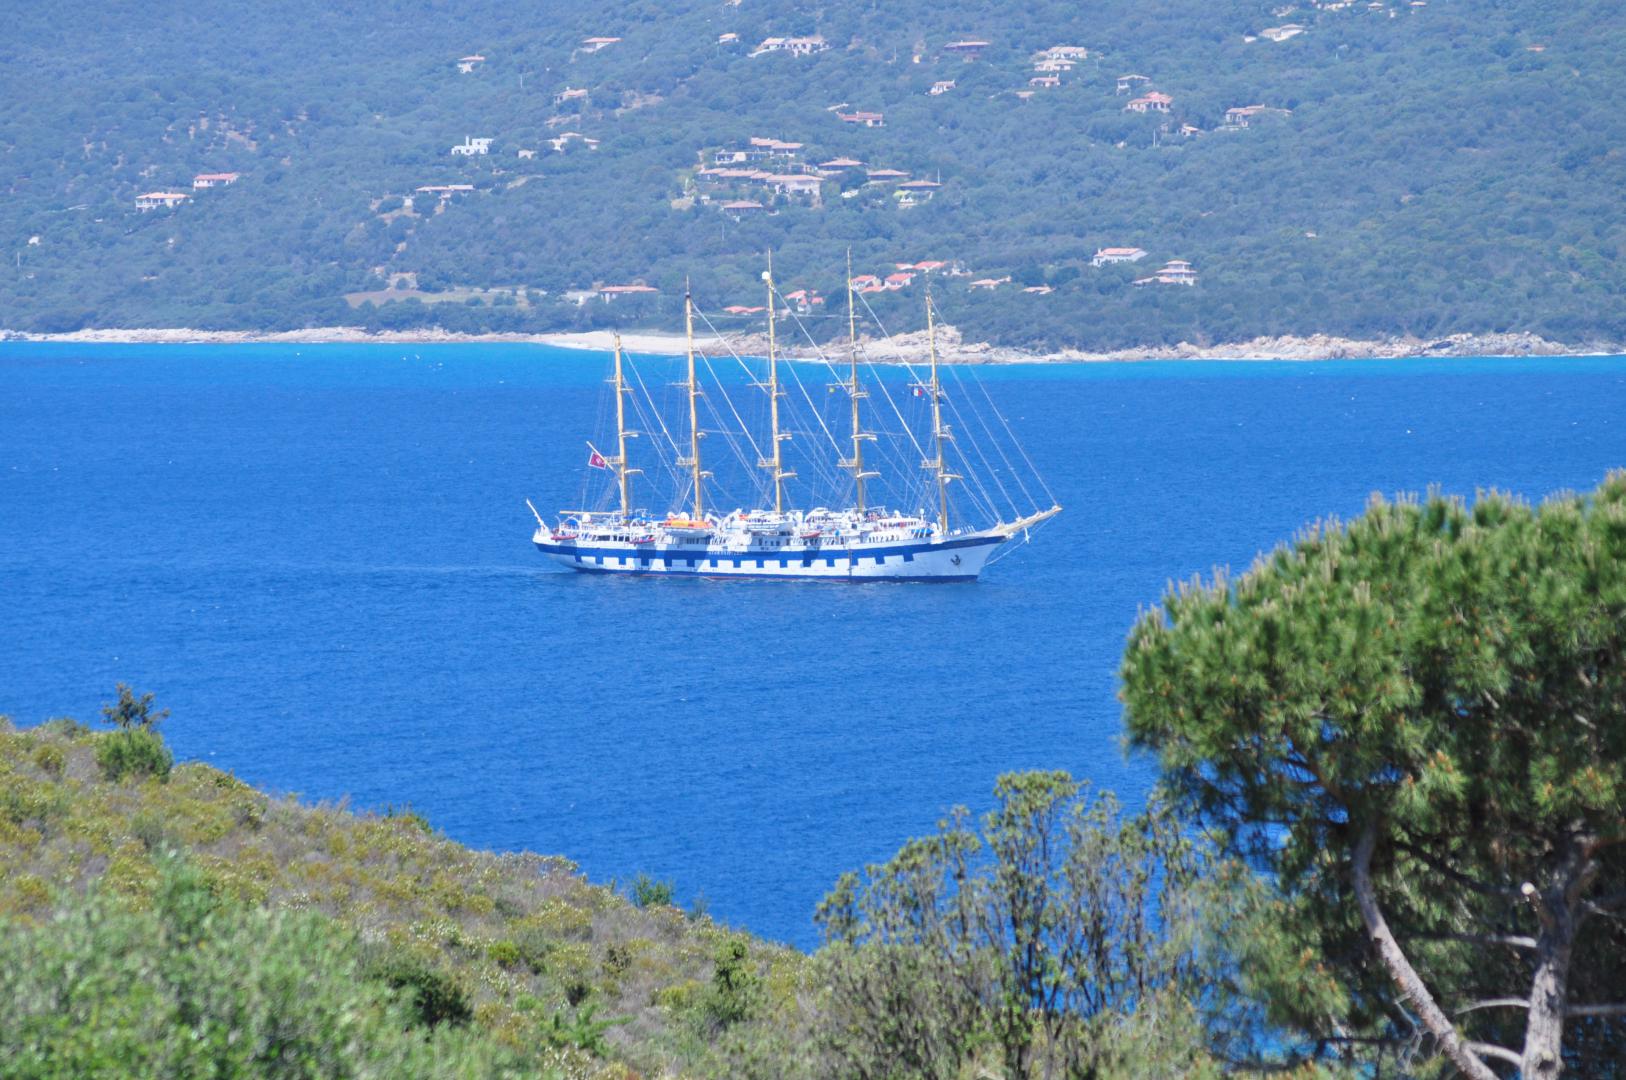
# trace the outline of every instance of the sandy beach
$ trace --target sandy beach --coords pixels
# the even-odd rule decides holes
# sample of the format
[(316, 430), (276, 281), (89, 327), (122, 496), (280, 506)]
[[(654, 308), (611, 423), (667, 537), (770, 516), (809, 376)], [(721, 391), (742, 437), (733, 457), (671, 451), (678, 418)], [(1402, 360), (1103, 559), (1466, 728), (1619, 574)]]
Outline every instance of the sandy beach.
[[(1231, 343), (1183, 343), (1105, 351), (1062, 349), (1042, 352), (964, 340), (956, 328), (946, 324), (938, 328), (938, 354), (945, 363), (963, 364), (1122, 362), (1166, 360), (1262, 360), (1395, 359), (1414, 357), (1506, 357), (1623, 354), (1626, 347), (1616, 343), (1561, 344), (1529, 333), (1459, 334), (1436, 338), (1352, 339), (1326, 335), (1266, 337)], [(441, 344), (495, 342), (536, 344), (603, 353), (613, 349), (614, 330), (537, 334), (496, 333), (469, 335), (430, 330), (368, 332), (360, 327), (325, 327), (279, 332), (224, 331), (175, 328), (90, 329), (61, 334), (37, 334), (0, 331), (0, 340), (97, 343), (207, 344), (270, 343)], [(923, 330), (877, 341), (864, 339), (863, 350), (870, 362), (916, 362), (926, 356), (926, 335)], [(628, 331), (620, 333), (623, 348), (635, 354), (682, 355), (686, 349), (683, 334), (655, 331)], [(761, 355), (768, 348), (765, 334), (696, 337), (695, 346), (711, 353), (729, 348), (743, 355)], [(809, 348), (780, 348), (786, 358), (817, 359), (820, 354)], [(845, 349), (838, 343), (825, 351), (832, 358), (844, 355)]]

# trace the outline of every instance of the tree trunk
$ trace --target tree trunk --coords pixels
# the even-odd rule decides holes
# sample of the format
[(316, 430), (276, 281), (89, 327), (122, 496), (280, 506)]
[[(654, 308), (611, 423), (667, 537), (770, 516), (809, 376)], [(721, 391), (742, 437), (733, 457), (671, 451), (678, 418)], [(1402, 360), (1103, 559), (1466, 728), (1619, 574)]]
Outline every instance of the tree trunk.
[(1376, 823), (1368, 822), (1363, 828), (1354, 852), (1353, 881), (1357, 902), (1363, 922), (1380, 958), (1404, 996), (1411, 1002), (1425, 1028), (1439, 1043), (1446, 1055), (1461, 1072), (1472, 1080), (1499, 1080), (1496, 1073), (1470, 1048), (1438, 1005), (1425, 984), (1412, 966), (1390, 930), (1378, 905), (1370, 874), (1370, 864), (1376, 841)]
[(1581, 898), (1596, 869), (1581, 838), (1572, 836), (1549, 889), (1542, 893), (1528, 892), (1540, 918), (1541, 930), (1537, 937), (1536, 958), (1521, 1071), (1522, 1080), (1554, 1080), (1563, 1073), (1562, 1042), (1572, 951), (1581, 916)]

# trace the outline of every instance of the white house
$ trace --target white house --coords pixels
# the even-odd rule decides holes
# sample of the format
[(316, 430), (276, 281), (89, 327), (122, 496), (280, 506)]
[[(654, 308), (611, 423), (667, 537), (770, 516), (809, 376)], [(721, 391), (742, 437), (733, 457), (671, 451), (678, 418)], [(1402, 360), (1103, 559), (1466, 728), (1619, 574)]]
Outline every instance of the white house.
[(240, 174), (235, 172), (226, 173), (199, 174), (193, 178), (193, 189), (204, 189), (230, 185), (239, 179)]
[(161, 208), (173, 208), (191, 197), (189, 193), (155, 191), (136, 196), (135, 203), (138, 210), (145, 211)]
[(494, 140), (490, 138), (480, 138), (466, 137), (463, 143), (452, 147), (450, 151), (453, 155), (470, 156), (483, 156), (488, 154), (491, 144)]
[(1137, 247), (1109, 247), (1100, 249), (1096, 252), (1091, 262), (1092, 266), (1099, 267), (1104, 265), (1128, 262), (1135, 262), (1145, 257), (1147, 252)]

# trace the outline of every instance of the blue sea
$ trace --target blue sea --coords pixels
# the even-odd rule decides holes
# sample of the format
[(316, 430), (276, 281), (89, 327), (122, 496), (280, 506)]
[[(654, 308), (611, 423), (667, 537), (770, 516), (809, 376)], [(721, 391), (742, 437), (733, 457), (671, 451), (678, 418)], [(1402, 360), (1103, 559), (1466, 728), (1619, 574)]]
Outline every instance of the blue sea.
[(652, 874), (729, 923), (804, 946), (817, 942), (811, 910), (841, 872), (884, 859), (958, 803), (981, 808), (1004, 770), (1059, 767), (1138, 804), (1154, 779), (1153, 763), (1123, 747), (1115, 675), (1127, 629), (1172, 581), (1251, 560), (1316, 518), (1358, 513), (1372, 492), (1501, 488), (1530, 497), (1591, 486), (1626, 461), (1626, 358), (1033, 366), (980, 372), (1067, 512), (971, 586), (630, 580), (557, 571), (533, 551), (527, 497), (546, 511), (580, 499), (586, 440), (603, 414), (607, 357), (530, 345), (106, 346), (0, 343), (0, 712), (25, 725), (63, 714), (92, 720), (119, 680), (156, 694), (178, 755), (207, 761), (273, 791), (367, 807), (409, 803), (449, 836), (476, 846), (567, 854), (597, 881)]

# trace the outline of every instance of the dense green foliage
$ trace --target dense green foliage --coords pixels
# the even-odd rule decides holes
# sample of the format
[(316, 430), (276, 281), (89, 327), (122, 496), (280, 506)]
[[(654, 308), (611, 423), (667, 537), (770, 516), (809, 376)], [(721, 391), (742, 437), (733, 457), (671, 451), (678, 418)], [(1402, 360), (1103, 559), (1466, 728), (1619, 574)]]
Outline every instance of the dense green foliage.
[(1626, 1057), (1626, 857), (1626, 474), (1616, 473), (1590, 496), (1557, 496), (1536, 508), (1490, 493), (1469, 506), (1449, 498), (1374, 503), (1348, 526), (1330, 522), (1258, 562), (1245, 576), (1185, 584), (1136, 624), (1122, 669), (1129, 728), (1136, 742), (1156, 749), (1175, 793), (1272, 877), (1280, 892), (1275, 957), (1307, 951), (1329, 970), (1260, 969), (1274, 985), (1279, 1019), (1314, 1030), (1413, 1045), (1421, 1035), (1448, 1052), (1452, 1038), (1504, 1049), (1475, 1051), (1487, 1077), (1522, 1057), (1525, 1077), (1554, 1077), (1565, 1063), (1580, 1076), (1617, 1076)]
[[(786, 288), (840, 289), (842, 250), (851, 245), (860, 273), (926, 259), (961, 260), (977, 274), (1015, 279), (995, 292), (969, 291), (964, 277), (937, 286), (944, 315), (971, 339), (1102, 347), (1321, 331), (1356, 336), (1526, 329), (1570, 342), (1625, 339), (1620, 86), (1626, 85), (1626, 22), (1617, 3), (1477, 0), (1283, 7), (1277, 0), (1045, 0), (1013, 7), (954, 0), (836, 1), (811, 8), (781, 0), (593, 6), (408, 0), (366, 9), (296, 0), (275, 10), (230, 0), (201, 9), (130, 3), (22, 6), (11, 12), (0, 70), (0, 157), (8, 183), (0, 207), (0, 327), (40, 331), (147, 324), (259, 329), (344, 324), (512, 331), (636, 322), (674, 326), (685, 275), (708, 310), (756, 302), (762, 250), (776, 248)], [(829, 182), (820, 208), (780, 201), (776, 213), (734, 220), (690, 198), (698, 154), (756, 136), (804, 142), (810, 162), (843, 155), (943, 181), (932, 202), (901, 209), (885, 190)], [(1024, 101), (1034, 51), (1060, 44), (1087, 46), (1090, 57)], [(200, 191), (176, 210), (136, 211), (138, 193), (189, 189), (196, 172), (241, 171), (235, 186)], [(1175, 98), (1169, 116), (1127, 113), (1115, 79), (1135, 71)], [(565, 289), (638, 280), (660, 287), (659, 298), (573, 306)], [(810, 57), (747, 54), (763, 37), (819, 32), (833, 47)], [(1196, 288), (1130, 286), (1170, 257), (1192, 260), (1201, 276)], [(920, 322), (919, 284), (875, 299), (894, 330)], [(1108, 245), (1142, 246), (1150, 257), (1135, 266), (1091, 268), (1090, 255)], [(416, 275), (400, 302), (351, 309), (344, 296), (385, 290), (400, 275)], [(1258, 103), (1292, 112), (1222, 132), (1228, 108)], [(881, 129), (841, 124), (827, 105), (884, 111)], [(419, 185), (473, 184), (472, 193), (404, 206)], [(494, 138), (489, 157), (453, 157), (448, 149), (466, 135)], [(942, 50), (966, 34), (992, 43), (974, 63)], [(546, 141), (570, 129), (601, 140), (555, 152)], [(1306, 27), (1290, 40), (1244, 39), (1287, 22)], [(579, 48), (593, 34), (623, 39), (595, 53)], [(487, 58), (465, 75), (454, 61), (472, 52)], [(566, 86), (590, 93), (555, 105)]]
[(1229, 975), (1220, 957), (1229, 953), (1211, 933), (1223, 919), (1202, 894), (1225, 875), (1161, 805), (1125, 822), (1110, 796), (1090, 800), (1065, 773), (1005, 775), (996, 786), (996, 807), (976, 827), (962, 808), (934, 836), (909, 843), (889, 863), (844, 876), (818, 912), (831, 945), (819, 957), (832, 987), (826, 1040), (844, 1075), (955, 1078), (983, 1069), (1005, 1077), (1097, 1078), (1220, 1075), (1222, 1059), (1211, 1053), (1210, 1038), (1236, 1026), (1204, 1023), (1203, 1008), (1238, 1004), (1220, 992)]

